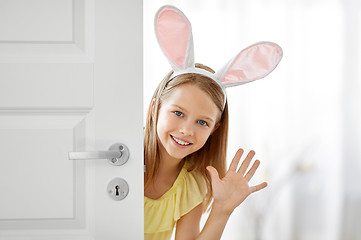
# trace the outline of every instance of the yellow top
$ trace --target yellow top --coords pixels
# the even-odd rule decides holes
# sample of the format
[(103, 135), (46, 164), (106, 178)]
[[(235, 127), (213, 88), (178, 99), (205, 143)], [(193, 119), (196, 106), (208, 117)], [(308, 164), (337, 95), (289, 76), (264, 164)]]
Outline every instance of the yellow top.
[(171, 238), (174, 226), (178, 219), (189, 212), (202, 202), (207, 192), (207, 187), (206, 182), (202, 175), (195, 171), (187, 171), (189, 164), (186, 162), (173, 185), (168, 191), (159, 198), (154, 200), (144, 196), (144, 217), (145, 221), (144, 238), (146, 240), (168, 240)]

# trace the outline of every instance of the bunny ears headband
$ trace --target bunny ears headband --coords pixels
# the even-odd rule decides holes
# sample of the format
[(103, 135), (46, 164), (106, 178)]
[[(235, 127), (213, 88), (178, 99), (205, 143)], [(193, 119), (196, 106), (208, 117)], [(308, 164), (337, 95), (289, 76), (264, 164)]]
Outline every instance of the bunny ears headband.
[(195, 67), (193, 40), (191, 24), (187, 18), (180, 10), (175, 7), (167, 5), (160, 8), (156, 14), (155, 19), (155, 31), (158, 42), (163, 52), (167, 58), (174, 72), (170, 78), (171, 79), (177, 76), (188, 73), (194, 73), (203, 75), (212, 79), (220, 85), (225, 95), (225, 88), (244, 84), (264, 77), (274, 70), (280, 61), (283, 53), (281, 47), (274, 43), (268, 42), (260, 42), (250, 46), (240, 52), (233, 58), (222, 68), (214, 74), (208, 71)]

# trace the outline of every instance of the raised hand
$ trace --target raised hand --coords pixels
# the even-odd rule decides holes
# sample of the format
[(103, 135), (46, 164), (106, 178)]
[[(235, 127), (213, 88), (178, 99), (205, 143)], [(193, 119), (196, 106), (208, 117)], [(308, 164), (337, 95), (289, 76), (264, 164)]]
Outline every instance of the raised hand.
[(255, 186), (250, 187), (248, 183), (253, 176), (260, 163), (257, 159), (247, 173), (246, 172), (249, 165), (251, 161), (255, 154), (255, 151), (250, 151), (242, 163), (238, 170), (237, 170), (240, 159), (243, 154), (243, 149), (239, 149), (235, 155), (226, 174), (224, 178), (220, 179), (217, 171), (214, 167), (208, 166), (207, 169), (210, 173), (212, 185), (214, 202), (214, 206), (216, 205), (224, 210), (229, 213), (233, 212), (233, 210), (245, 200), (249, 195), (266, 187), (268, 183), (264, 182)]

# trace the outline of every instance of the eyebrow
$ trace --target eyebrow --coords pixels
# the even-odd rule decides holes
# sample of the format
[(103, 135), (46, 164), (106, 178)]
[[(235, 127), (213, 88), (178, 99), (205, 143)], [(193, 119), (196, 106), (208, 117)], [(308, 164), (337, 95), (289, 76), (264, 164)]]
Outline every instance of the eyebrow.
[[(205, 116), (201, 116), (198, 118), (208, 120), (215, 123), (216, 121), (213, 119), (209, 117)], [(180, 106), (176, 104), (171, 104), (171, 106), (176, 107), (183, 111), (187, 113), (188, 111)]]

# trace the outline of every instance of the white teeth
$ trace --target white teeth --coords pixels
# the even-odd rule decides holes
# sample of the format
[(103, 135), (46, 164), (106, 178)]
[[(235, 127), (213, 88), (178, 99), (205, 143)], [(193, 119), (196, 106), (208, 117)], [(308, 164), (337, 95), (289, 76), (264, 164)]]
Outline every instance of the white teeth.
[(183, 145), (185, 146), (191, 144), (186, 142), (185, 142), (178, 139), (172, 136), (172, 137), (178, 144)]

